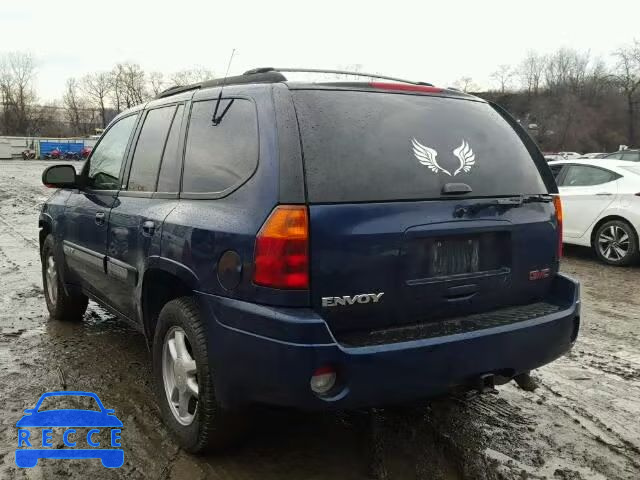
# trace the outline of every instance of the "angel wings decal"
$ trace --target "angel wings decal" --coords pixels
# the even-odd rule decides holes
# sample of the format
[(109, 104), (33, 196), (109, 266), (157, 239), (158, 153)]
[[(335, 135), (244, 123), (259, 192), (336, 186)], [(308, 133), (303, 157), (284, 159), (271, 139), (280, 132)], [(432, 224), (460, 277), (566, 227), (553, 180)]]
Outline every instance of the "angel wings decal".
[(412, 140), (414, 154), (421, 164), (427, 166), (432, 172), (437, 173), (441, 171), (451, 176), (451, 173), (439, 165), (436, 158), (437, 154), (437, 151), (428, 147), (423, 145), (414, 138)]
[(457, 148), (453, 150), (453, 154), (457, 157), (460, 162), (460, 166), (452, 173), (440, 165), (437, 160), (437, 151), (422, 144), (414, 138), (412, 140), (413, 152), (415, 156), (421, 164), (427, 167), (434, 173), (442, 172), (450, 176), (456, 176), (461, 172), (468, 173), (475, 164), (475, 154), (467, 141), (463, 139), (461, 145)]

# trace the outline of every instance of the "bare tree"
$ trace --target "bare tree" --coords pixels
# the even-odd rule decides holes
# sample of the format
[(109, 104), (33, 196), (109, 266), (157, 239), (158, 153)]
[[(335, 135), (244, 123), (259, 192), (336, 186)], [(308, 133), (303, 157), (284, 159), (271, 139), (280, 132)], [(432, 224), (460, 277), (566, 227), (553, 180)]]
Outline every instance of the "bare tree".
[(617, 83), (625, 98), (627, 119), (627, 141), (629, 145), (635, 145), (635, 123), (636, 107), (639, 101), (637, 97), (640, 92), (640, 42), (636, 40), (633, 44), (615, 51), (614, 54), (617, 60), (615, 75)]
[(175, 72), (169, 76), (169, 82), (170, 86), (184, 86), (209, 80), (215, 78), (214, 72), (202, 67), (198, 67), (194, 68)]
[(123, 94), (124, 88), (122, 80), (120, 73), (116, 67), (110, 72), (111, 84), (111, 97), (112, 103), (117, 115), (122, 111), (123, 103)]
[(116, 111), (119, 112), (124, 108), (130, 108), (145, 101), (148, 97), (146, 89), (146, 77), (145, 73), (138, 64), (126, 63), (120, 63), (115, 66), (112, 75), (113, 88), (112, 93)]
[(70, 125), (74, 133), (80, 133), (82, 129), (81, 115), (82, 105), (81, 106), (82, 101), (80, 97), (80, 90), (78, 81), (74, 78), (69, 78), (66, 83), (66, 88), (63, 97), (63, 102)]
[(591, 61), (589, 52), (579, 52), (573, 49), (561, 48), (547, 58), (544, 72), (544, 76), (547, 90), (553, 92), (560, 92), (567, 91), (577, 94), (584, 88), (585, 84), (591, 64)]
[(99, 109), (101, 122), (101, 127), (105, 128), (108, 122), (107, 119), (107, 103), (109, 95), (112, 91), (113, 85), (113, 76), (108, 72), (101, 72), (97, 73), (89, 74), (82, 78), (82, 89), (89, 98), (90, 102)]
[(165, 88), (164, 74), (161, 72), (151, 72), (148, 76), (148, 80), (150, 89), (153, 95), (156, 96), (164, 90)]
[(491, 78), (497, 82), (501, 93), (504, 94), (508, 87), (514, 75), (514, 72), (511, 66), (506, 64), (501, 64), (503, 65), (499, 65), (497, 70), (491, 74)]
[(533, 51), (529, 51), (524, 59), (521, 63), (518, 72), (521, 80), (522, 86), (529, 96), (538, 94), (541, 86), (541, 82), (544, 70), (547, 62), (545, 57), (540, 55)]
[(586, 74), (584, 81), (583, 94), (587, 101), (592, 104), (602, 99), (603, 96), (611, 86), (610, 76), (608, 73), (607, 66), (601, 58), (595, 58), (592, 63)]
[(454, 87), (464, 92), (475, 91), (479, 89), (474, 83), (472, 77), (462, 77), (455, 82), (454, 83)]
[(2, 121), (6, 134), (31, 134), (33, 127), (32, 122), (37, 99), (34, 86), (34, 82), (36, 73), (35, 62), (31, 54), (14, 52), (7, 54), (0, 59), (0, 99), (2, 103)]

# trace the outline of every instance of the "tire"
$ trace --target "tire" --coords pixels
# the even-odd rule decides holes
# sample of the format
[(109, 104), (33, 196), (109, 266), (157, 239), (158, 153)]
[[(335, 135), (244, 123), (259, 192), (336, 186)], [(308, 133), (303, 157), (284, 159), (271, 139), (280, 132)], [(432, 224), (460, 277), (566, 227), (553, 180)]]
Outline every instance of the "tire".
[(65, 290), (59, 274), (59, 266), (55, 259), (55, 241), (53, 235), (49, 234), (44, 241), (41, 254), (43, 285), (45, 299), (51, 318), (58, 320), (69, 321), (81, 321), (88, 305), (88, 299), (84, 294), (67, 292)]
[[(248, 418), (241, 412), (232, 412), (221, 408), (216, 399), (213, 383), (213, 372), (208, 353), (206, 328), (196, 301), (191, 297), (182, 297), (168, 302), (160, 312), (153, 341), (153, 368), (160, 410), (165, 423), (176, 437), (181, 447), (192, 453), (198, 453), (207, 450), (218, 450), (231, 446), (239, 440), (247, 430)], [(184, 394), (190, 398), (184, 402), (185, 406), (181, 418), (180, 405)], [(184, 363), (179, 366), (174, 366), (177, 362), (168, 358), (180, 358)], [(180, 335), (184, 335), (183, 346), (179, 347)], [(197, 385), (197, 396), (194, 397), (193, 384)], [(173, 349), (169, 346), (173, 340)], [(195, 361), (195, 366), (188, 362)]]
[(593, 242), (593, 247), (596, 254), (601, 261), (610, 265), (617, 266), (626, 266), (635, 262), (638, 258), (638, 238), (637, 234), (632, 226), (626, 222), (621, 220), (613, 220), (603, 223), (597, 230)]

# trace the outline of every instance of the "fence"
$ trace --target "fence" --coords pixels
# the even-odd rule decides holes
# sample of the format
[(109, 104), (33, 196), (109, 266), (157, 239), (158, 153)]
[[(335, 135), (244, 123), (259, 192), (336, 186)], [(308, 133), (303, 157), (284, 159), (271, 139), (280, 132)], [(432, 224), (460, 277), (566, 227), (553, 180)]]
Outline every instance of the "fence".
[(20, 159), (23, 151), (29, 149), (35, 151), (38, 158), (42, 158), (54, 148), (58, 148), (64, 152), (79, 152), (84, 147), (94, 147), (98, 138), (60, 138), (38, 137), (22, 137), (0, 136), (0, 160), (11, 159)]
[(39, 147), (36, 152), (36, 155), (42, 158), (54, 150), (57, 149), (65, 153), (69, 152), (78, 153), (84, 148), (85, 144), (83, 140), (39, 140)]

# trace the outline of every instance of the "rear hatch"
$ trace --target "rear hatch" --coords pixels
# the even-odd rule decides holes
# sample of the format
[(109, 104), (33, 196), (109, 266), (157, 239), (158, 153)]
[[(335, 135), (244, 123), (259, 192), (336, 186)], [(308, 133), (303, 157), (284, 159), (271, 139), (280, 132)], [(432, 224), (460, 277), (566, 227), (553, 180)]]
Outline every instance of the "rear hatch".
[(516, 305), (531, 303), (545, 296), (556, 268), (558, 235), (554, 207), (540, 173), (527, 148), (508, 122), (490, 105), (476, 99), (392, 92), (316, 89), (292, 90), (302, 140), (310, 226), (310, 284), (312, 305), (336, 333), (429, 322)]

